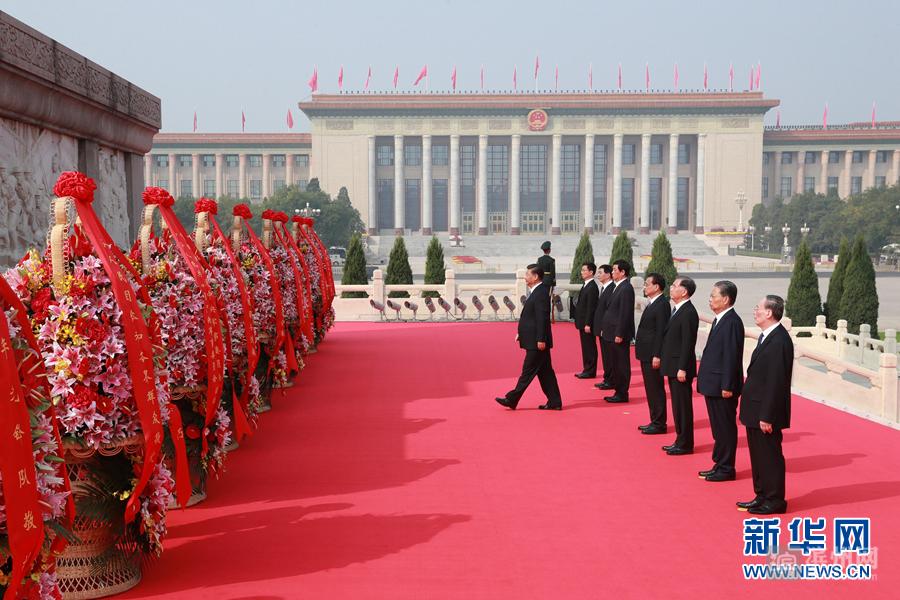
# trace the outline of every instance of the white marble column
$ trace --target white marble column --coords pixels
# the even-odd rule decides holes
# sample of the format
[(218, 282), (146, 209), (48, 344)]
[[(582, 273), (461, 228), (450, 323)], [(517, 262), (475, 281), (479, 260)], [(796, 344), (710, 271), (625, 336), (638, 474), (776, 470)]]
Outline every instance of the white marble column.
[(829, 151), (823, 150), (821, 153), (821, 159), (820, 180), (817, 186), (817, 193), (825, 195), (828, 191), (828, 175), (829, 155)]
[(294, 183), (293, 174), (293, 170), (295, 159), (295, 154), (285, 153), (285, 186), (292, 186)]
[(431, 135), (422, 135), (422, 178), (421, 187), (422, 209), (422, 235), (431, 235), (433, 225), (433, 206), (432, 193), (433, 189), (432, 180), (432, 140)]
[(403, 235), (405, 227), (405, 189), (404, 166), (405, 162), (404, 158), (404, 139), (402, 135), (394, 135), (394, 213), (395, 235)]
[(558, 236), (561, 232), (561, 146), (562, 137), (561, 134), (554, 134), (552, 137), (551, 180), (552, 184), (551, 203), (551, 229), (550, 233)]
[(460, 203), (460, 180), (459, 147), (460, 139), (459, 135), (450, 135), (449, 159), (450, 165), (449, 197), (450, 211), (449, 220), (450, 234), (458, 236), (460, 233), (460, 220), (461, 216)]
[(641, 143), (641, 161), (640, 184), (640, 203), (639, 232), (645, 234), (650, 232), (650, 196), (649, 175), (651, 136), (650, 134), (642, 134)]
[(239, 189), (238, 198), (249, 198), (247, 176), (247, 153), (239, 153)]
[(669, 147), (668, 191), (667, 206), (667, 233), (672, 234), (677, 233), (677, 193), (678, 171), (678, 158), (679, 134), (670, 134)]
[(622, 227), (622, 158), (623, 134), (615, 134), (613, 146), (613, 199), (612, 222), (612, 234), (618, 234)]
[(154, 185), (153, 180), (153, 156), (150, 154), (145, 154), (144, 157), (144, 185), (145, 187)]
[(370, 236), (377, 234), (378, 224), (377, 182), (376, 159), (376, 139), (374, 135), (370, 135), (367, 140), (368, 142), (368, 211), (367, 220), (368, 226), (367, 231)]
[(888, 185), (893, 185), (900, 182), (900, 149), (896, 149), (893, 151), (892, 162), (892, 170), (890, 178), (888, 180)]
[(794, 187), (796, 194), (803, 194), (805, 187), (805, 151), (799, 150), (801, 151), (797, 151), (797, 163), (796, 180)]
[(176, 164), (177, 156), (173, 152), (168, 155), (168, 176), (169, 180), (168, 185), (168, 192), (174, 197), (178, 198), (177, 181)]
[(265, 152), (262, 156), (262, 196), (264, 199), (270, 197), (270, 177), (271, 155)]
[(197, 200), (201, 195), (200, 166), (200, 155), (196, 153), (191, 155), (192, 159), (192, 197)]
[(488, 136), (483, 134), (479, 135), (478, 148), (478, 169), (477, 194), (476, 198), (477, 204), (478, 230), (478, 235), (488, 235), (488, 214), (487, 191), (487, 156)]
[(842, 190), (841, 197), (845, 198), (850, 195), (852, 188), (851, 180), (852, 174), (852, 164), (853, 150), (845, 150), (843, 173), (841, 177), (840, 186)]
[(521, 137), (518, 133), (511, 136), (510, 169), (509, 187), (510, 193), (510, 235), (519, 235), (521, 231), (520, 181), (520, 153)]
[(582, 168), (584, 173), (583, 197), (582, 208), (583, 216), (584, 234), (593, 235), (593, 221), (594, 205), (593, 201), (594, 179), (594, 134), (586, 134), (584, 147)]
[(694, 229), (695, 233), (704, 233), (705, 223), (705, 156), (706, 134), (701, 132), (698, 136), (697, 165), (696, 196), (695, 205), (695, 224)]
[(224, 154), (219, 153), (215, 155), (216, 190), (216, 197), (223, 197), (225, 194), (223, 173), (224, 171)]
[(783, 154), (781, 150), (774, 153), (775, 164), (774, 173), (774, 187), (770, 186), (773, 192), (771, 197), (781, 196), (781, 181), (783, 169), (782, 164), (782, 158)]
[(875, 187), (875, 180), (877, 160), (877, 150), (870, 150), (868, 154), (867, 171), (866, 170), (867, 178), (867, 183), (866, 188), (871, 188)]

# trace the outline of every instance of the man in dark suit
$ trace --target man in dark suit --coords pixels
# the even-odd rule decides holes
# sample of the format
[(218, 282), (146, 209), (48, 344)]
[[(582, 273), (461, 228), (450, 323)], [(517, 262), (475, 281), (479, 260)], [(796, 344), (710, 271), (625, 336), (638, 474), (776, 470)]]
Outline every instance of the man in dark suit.
[(612, 276), (615, 287), (613, 291), (603, 317), (601, 335), (602, 341), (607, 343), (611, 367), (612, 383), (615, 391), (614, 395), (606, 397), (607, 402), (620, 403), (628, 402), (628, 391), (630, 386), (631, 374), (629, 355), (630, 345), (635, 333), (634, 318), (635, 294), (628, 277), (631, 269), (629, 262), (620, 259), (614, 262), (612, 268)]
[(663, 447), (668, 455), (679, 455), (692, 454), (694, 445), (692, 394), (692, 382), (696, 375), (696, 357), (695, 350), (699, 320), (697, 312), (690, 299), (696, 289), (696, 283), (688, 277), (677, 277), (670, 287), (670, 297), (674, 305), (664, 336), (661, 363), (662, 374), (668, 378), (673, 417), (677, 437), (674, 443)]
[(594, 315), (592, 326), (592, 334), (597, 337), (600, 348), (600, 356), (602, 360), (603, 374), (602, 381), (594, 385), (599, 389), (603, 390), (614, 389), (611, 380), (611, 359), (609, 355), (609, 345), (603, 342), (601, 335), (603, 318), (615, 287), (612, 281), (612, 265), (605, 264), (598, 267), (598, 276), (600, 293)]
[(574, 318), (575, 326), (579, 333), (581, 347), (583, 368), (581, 372), (574, 375), (580, 379), (596, 378), (598, 352), (596, 338), (591, 329), (599, 295), (599, 289), (595, 279), (596, 265), (592, 262), (584, 262), (581, 267), (581, 276), (584, 282), (582, 289), (578, 294), (574, 309)]
[(784, 312), (784, 301), (780, 296), (769, 295), (759, 301), (754, 309), (754, 321), (762, 331), (748, 367), (740, 411), (740, 419), (746, 428), (755, 497), (750, 501), (737, 503), (738, 509), (761, 515), (786, 513), (787, 504), (785, 498), (785, 462), (782, 448), (783, 430), (789, 428), (791, 412), (791, 384), (794, 353), (792, 339), (780, 322)]
[(664, 434), (667, 430), (666, 398), (664, 380), (660, 370), (661, 362), (663, 338), (670, 315), (670, 306), (663, 293), (666, 283), (663, 275), (656, 273), (649, 273), (646, 278), (643, 291), (649, 302), (642, 314), (635, 337), (635, 354), (640, 363), (650, 416), (650, 423), (639, 427), (642, 433), (647, 435)]
[(526, 352), (521, 374), (515, 388), (502, 397), (495, 398), (496, 402), (510, 409), (514, 410), (527, 387), (536, 376), (547, 399), (546, 403), (538, 407), (543, 410), (562, 410), (560, 390), (551, 361), (550, 350), (553, 345), (550, 317), (550, 296), (547, 284), (542, 282), (543, 271), (537, 264), (530, 264), (526, 270), (525, 280), (529, 290), (527, 298), (520, 315), (516, 340)]
[(714, 443), (712, 457), (714, 464), (712, 468), (698, 473), (700, 478), (712, 482), (735, 480), (735, 458), (737, 446), (737, 427), (736, 420), (738, 400), (743, 384), (743, 364), (744, 330), (743, 322), (733, 308), (737, 293), (737, 286), (731, 281), (723, 280), (714, 284), (709, 299), (709, 306), (715, 315), (702, 356), (697, 377), (697, 392), (704, 394)]

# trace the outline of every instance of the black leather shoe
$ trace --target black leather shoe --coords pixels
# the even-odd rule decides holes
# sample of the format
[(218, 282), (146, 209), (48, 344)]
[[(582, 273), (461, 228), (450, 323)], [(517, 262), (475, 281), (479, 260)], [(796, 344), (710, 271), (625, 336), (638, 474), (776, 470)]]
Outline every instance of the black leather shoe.
[(649, 435), (658, 435), (667, 433), (667, 428), (658, 426), (653, 426), (642, 429), (642, 434)]
[(668, 451), (677, 447), (675, 444), (670, 444), (672, 445), (665, 445), (661, 447), (663, 451), (669, 452)]
[(552, 405), (548, 404), (539, 405), (538, 409), (543, 410), (552, 410), (561, 411), (562, 409), (562, 405)]
[(736, 502), (737, 509), (743, 511), (747, 511), (751, 508), (759, 507), (762, 503), (762, 498), (755, 498), (750, 501), (740, 501)]
[(516, 410), (516, 405), (510, 403), (507, 398), (503, 397), (496, 397), (495, 400), (497, 403), (511, 410)]
[(736, 479), (736, 474), (732, 473), (726, 473), (717, 471), (717, 472), (712, 473), (705, 477), (705, 480), (711, 482), (717, 482), (732, 481)]
[(614, 389), (614, 386), (608, 382), (604, 381), (593, 385), (597, 388), (601, 390), (605, 390)]
[(629, 401), (628, 398), (624, 398), (617, 395), (612, 395), (614, 396), (609, 396), (605, 398), (606, 401), (610, 403), (626, 403)]
[(751, 514), (761, 515), (782, 514), (786, 513), (786, 503), (782, 505), (776, 505), (768, 503), (762, 503), (755, 507), (749, 508), (747, 512)]
[(700, 471), (698, 472), (698, 476), (700, 479), (704, 479), (709, 476), (715, 473), (717, 468), (713, 467), (712, 469)]
[(689, 449), (674, 447), (667, 451), (667, 455), (686, 455), (693, 454), (693, 449)]
[(596, 375), (593, 375), (589, 373), (582, 373), (584, 372), (575, 374), (575, 377), (579, 379), (591, 379), (596, 377)]

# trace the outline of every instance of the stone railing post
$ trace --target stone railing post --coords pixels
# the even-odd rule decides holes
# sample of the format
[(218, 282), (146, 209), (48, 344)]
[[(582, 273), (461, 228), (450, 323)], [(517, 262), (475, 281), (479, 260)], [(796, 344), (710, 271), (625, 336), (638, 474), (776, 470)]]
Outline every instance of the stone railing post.
[(826, 317), (823, 315), (816, 315), (815, 336), (816, 338), (820, 338), (825, 337), (826, 323)]
[(837, 321), (836, 340), (837, 346), (836, 353), (839, 358), (845, 358), (847, 353), (847, 346), (846, 341), (848, 333), (847, 322), (844, 318)]
[(859, 343), (859, 351), (858, 356), (859, 364), (863, 364), (866, 346), (871, 338), (871, 326), (868, 324), (860, 324)]
[(455, 276), (455, 272), (452, 268), (445, 270), (445, 288), (443, 296), (446, 301), (453, 306), (453, 301), (457, 296), (457, 286)]
[(372, 298), (378, 302), (384, 304), (386, 298), (385, 287), (383, 276), (383, 271), (380, 269), (376, 269), (373, 273), (373, 289)]
[(525, 269), (519, 269), (516, 271), (515, 294), (515, 298), (513, 298), (514, 303), (518, 306), (520, 297), (526, 294), (527, 286), (525, 282)]
[(897, 333), (896, 329), (885, 329), (884, 353), (896, 354), (897, 350)]
[(883, 416), (895, 423), (900, 421), (900, 407), (898, 404), (897, 354), (892, 353), (882, 353), (879, 358), (879, 376), (881, 384), (882, 398)]

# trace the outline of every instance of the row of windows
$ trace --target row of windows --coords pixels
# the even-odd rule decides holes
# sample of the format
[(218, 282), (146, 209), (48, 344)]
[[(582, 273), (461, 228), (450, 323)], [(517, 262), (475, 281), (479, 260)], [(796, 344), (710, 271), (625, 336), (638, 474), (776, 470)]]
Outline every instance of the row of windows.
[[(780, 184), (780, 192), (782, 198), (788, 198), (792, 195), (794, 190), (792, 177), (782, 177)], [(858, 194), (862, 192), (863, 188), (863, 177), (854, 175), (851, 179), (851, 194)], [(803, 192), (816, 192), (816, 177), (806, 176), (803, 182)], [(827, 179), (827, 188), (829, 192), (838, 190), (840, 177), (836, 176), (829, 176)], [(762, 198), (769, 198), (769, 177), (762, 177)], [(875, 176), (875, 187), (886, 187), (886, 176)]]
[[(179, 182), (178, 197), (193, 197), (193, 181), (189, 179), (183, 179)], [(234, 198), (240, 197), (239, 188), (239, 181), (235, 179), (228, 179), (225, 183), (226, 192), (224, 195)], [(202, 196), (213, 197), (217, 195), (215, 179), (204, 179), (202, 183)], [(250, 179), (250, 198), (258, 199), (262, 197), (262, 180)], [(287, 183), (284, 179), (274, 179), (273, 184), (273, 193), (286, 187)], [(308, 182), (306, 179), (297, 179), (294, 183), (299, 189), (305, 190)], [(157, 179), (157, 186), (169, 189), (169, 181), (165, 179)]]
[[(239, 167), (239, 155), (235, 154), (223, 154), (226, 167)], [(202, 167), (215, 167), (215, 154), (201, 154), (200, 159)], [(153, 156), (156, 167), (169, 167), (169, 159), (168, 155), (162, 154), (155, 154)], [(188, 167), (192, 166), (192, 155), (179, 154), (175, 156), (179, 166), (184, 167)], [(261, 167), (263, 159), (262, 154), (248, 154), (248, 163), (250, 167)], [(301, 167), (309, 167), (309, 155), (294, 154), (294, 165)], [(273, 154), (271, 157), (271, 165), (277, 167), (283, 167), (286, 163), (286, 154)]]
[[(842, 156), (848, 152), (852, 152), (852, 163), (860, 164), (864, 162), (870, 151), (858, 150), (853, 151), (828, 151), (828, 160), (829, 164), (839, 164)], [(876, 163), (888, 163), (892, 158), (894, 150), (880, 150), (876, 152)], [(799, 158), (799, 152), (789, 151), (785, 151), (781, 153), (781, 164), (793, 164), (796, 159)], [(815, 151), (804, 151), (804, 162), (807, 164), (815, 164), (819, 162), (821, 156), (821, 152)], [(763, 152), (763, 164), (768, 165), (774, 153), (770, 152)]]

